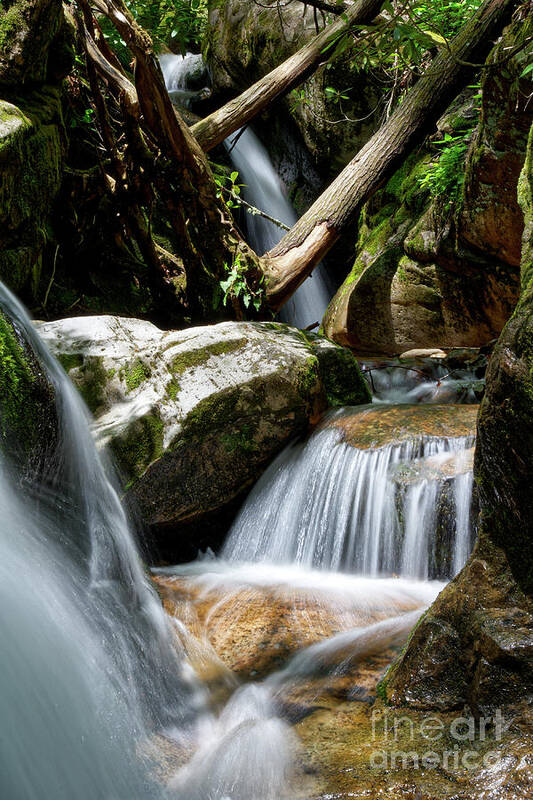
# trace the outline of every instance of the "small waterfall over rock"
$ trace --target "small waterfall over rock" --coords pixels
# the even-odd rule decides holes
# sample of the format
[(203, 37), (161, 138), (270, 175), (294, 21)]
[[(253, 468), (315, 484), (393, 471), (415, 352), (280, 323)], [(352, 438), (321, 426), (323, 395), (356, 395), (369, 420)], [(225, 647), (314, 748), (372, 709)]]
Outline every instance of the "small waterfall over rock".
[[(266, 149), (252, 130), (248, 128), (238, 132), (227, 139), (225, 144), (232, 162), (239, 174), (239, 182), (245, 185), (241, 193), (247, 202), (290, 227), (297, 221), (297, 215), (284, 194), (279, 176), (276, 172)], [(282, 321), (300, 328), (304, 328), (322, 319), (330, 298), (324, 266), (319, 265), (312, 274), (299, 288), (280, 312), (279, 317)], [(282, 229), (263, 217), (250, 213), (245, 215), (249, 242), (258, 254), (263, 254), (279, 242), (283, 234)]]
[(201, 55), (188, 52), (184, 56), (171, 53), (164, 53), (159, 56), (159, 60), (168, 93), (173, 102), (186, 108), (190, 107), (191, 103), (203, 96), (208, 91), (209, 77)]
[[(253, 489), (233, 525), (222, 554), (233, 562), (297, 563), (310, 568), (351, 572), (367, 575), (395, 575), (422, 579), (450, 577), (462, 567), (471, 548), (472, 530), (470, 523), (472, 484), (471, 462), (465, 452), (474, 445), (473, 427), (475, 410), (467, 406), (388, 407), (378, 406), (365, 409), (355, 408), (333, 412), (306, 441), (292, 444), (280, 454)], [(434, 431), (414, 433), (411, 428), (414, 421), (424, 422), (424, 413)], [(445, 433), (445, 420), (450, 424), (450, 434)], [(404, 430), (401, 426), (402, 414), (407, 418)]]

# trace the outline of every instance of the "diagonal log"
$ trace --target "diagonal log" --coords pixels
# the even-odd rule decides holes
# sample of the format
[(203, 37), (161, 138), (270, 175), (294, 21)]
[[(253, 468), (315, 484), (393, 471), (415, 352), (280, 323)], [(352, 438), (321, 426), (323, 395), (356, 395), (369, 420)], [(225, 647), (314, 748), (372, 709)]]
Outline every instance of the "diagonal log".
[(312, 206), (283, 238), (262, 260), (267, 279), (267, 293), (270, 306), (278, 310), (290, 297), (335, 243), (343, 232), (356, 226), (361, 207), (393, 173), (433, 127), (453, 98), (474, 74), (477, 64), (485, 58), (493, 44), (519, 4), (518, 0), (486, 0), (448, 46), (444, 47), (390, 118), (373, 136)]
[(191, 130), (194, 136), (204, 150), (208, 151), (220, 143), (228, 136), (239, 128), (245, 125), (273, 102), (287, 93), (300, 84), (316, 70), (320, 64), (327, 60), (328, 56), (325, 52), (356, 26), (370, 23), (378, 15), (384, 0), (357, 0), (356, 3), (297, 52), (237, 97), (193, 126)]

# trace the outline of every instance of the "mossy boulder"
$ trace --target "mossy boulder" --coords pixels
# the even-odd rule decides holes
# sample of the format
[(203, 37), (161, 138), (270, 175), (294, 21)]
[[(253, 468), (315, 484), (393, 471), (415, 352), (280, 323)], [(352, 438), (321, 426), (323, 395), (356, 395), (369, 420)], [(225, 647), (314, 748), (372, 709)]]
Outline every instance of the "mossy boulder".
[(59, 89), (49, 86), (34, 91), (18, 100), (16, 104), (0, 99), (0, 278), (16, 291), (35, 287), (39, 279), (41, 254), (47, 237), (46, 230), (47, 220), (52, 203), (60, 187), (65, 143)]
[(62, 177), (66, 138), (61, 109), (61, 83), (72, 62), (72, 32), (65, 18), (62, 5), (56, 0), (1, 0), (0, 5), (0, 277), (11, 289), (31, 300), (35, 295), (40, 273), (42, 252), (48, 237), (48, 221), (53, 202), (59, 190)]
[(69, 319), (41, 325), (40, 333), (58, 357), (95, 416), (95, 432), (100, 446), (110, 446), (122, 471), (128, 495), (136, 503), (145, 522), (158, 532), (158, 540), (165, 553), (182, 554), (187, 548), (187, 529), (192, 556), (199, 545), (225, 533), (225, 514), (290, 438), (304, 431), (330, 405), (368, 403), (369, 392), (353, 355), (322, 337), (312, 336), (277, 323), (230, 323), (166, 333), (147, 322), (110, 316)]
[(0, 86), (16, 87), (18, 92), (25, 84), (45, 83), (53, 70), (60, 49), (51, 45), (60, 45), (64, 21), (61, 3), (56, 0), (3, 0), (0, 4)]
[(13, 466), (26, 491), (30, 491), (33, 484), (39, 485), (45, 481), (57, 440), (58, 421), (55, 403), (55, 389), (42, 368), (38, 357), (22, 332), (0, 308), (0, 450)]
[(415, 631), (403, 656), (391, 672), (387, 687), (389, 702), (424, 708), (457, 708), (467, 704), (477, 713), (489, 708), (530, 703), (533, 695), (533, 507), (530, 500), (533, 472), (533, 129), (530, 133), (527, 159), (521, 176), (519, 196), (525, 219), (521, 268), (522, 292), (517, 308), (501, 335), (490, 360), (486, 383), (486, 394), (481, 405), (475, 461), (475, 475), (481, 507), (479, 538), (475, 550), (463, 570), (442, 593)]
[[(472, 88), (462, 93), (439, 121), (434, 139), (441, 142), (447, 134), (453, 147), (459, 140), (467, 150), (440, 188), (430, 181), (447, 148), (430, 143), (411, 155), (383, 189), (367, 205), (361, 216), (356, 258), (351, 271), (333, 299), (324, 318), (323, 329), (329, 337), (360, 352), (393, 354), (409, 348), (481, 346), (498, 336), (515, 307), (519, 292), (519, 266), (523, 215), (516, 199), (516, 189), (526, 150), (527, 133), (533, 119), (533, 107), (528, 102), (530, 79), (519, 77), (525, 65), (527, 47), (498, 67), (483, 72), (481, 112), (478, 125), (478, 101)], [(488, 60), (500, 64), (503, 52), (512, 51), (530, 35), (531, 22), (519, 21), (510, 27)]]

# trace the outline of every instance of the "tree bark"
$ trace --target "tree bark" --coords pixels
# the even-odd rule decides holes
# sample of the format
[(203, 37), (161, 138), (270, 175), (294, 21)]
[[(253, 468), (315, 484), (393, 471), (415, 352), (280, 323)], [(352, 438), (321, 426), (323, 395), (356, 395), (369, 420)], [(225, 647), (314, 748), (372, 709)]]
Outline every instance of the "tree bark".
[(207, 151), (219, 144), (229, 135), (246, 124), (275, 100), (286, 94), (301, 83), (316, 70), (319, 65), (328, 58), (323, 52), (355, 26), (372, 22), (380, 10), (384, 0), (358, 0), (341, 17), (327, 27), (296, 53), (253, 85), (239, 96), (193, 126), (192, 133), (202, 148)]
[[(205, 155), (181, 117), (175, 110), (168, 95), (159, 65), (154, 55), (150, 37), (136, 22), (122, 0), (93, 0), (92, 4), (110, 19), (126, 43), (134, 59), (135, 86), (113, 66), (93, 39), (87, 34), (87, 54), (102, 77), (112, 85), (122, 98), (126, 138), (134, 160), (139, 162), (134, 178), (139, 195), (152, 196), (154, 188), (165, 207), (186, 273), (188, 305), (192, 318), (201, 319), (212, 314), (212, 300), (226, 271), (226, 265), (231, 266), (237, 257), (255, 281), (261, 278), (260, 260), (242, 239), (225, 204), (217, 195), (217, 188)], [(170, 265), (160, 258), (159, 262), (170, 296), (175, 290), (184, 291)]]
[(267, 295), (270, 306), (276, 310), (282, 306), (311, 272), (347, 228), (355, 226), (362, 206), (396, 169), (433, 126), (454, 97), (475, 71), (475, 63), (484, 60), (493, 43), (519, 4), (518, 0), (487, 0), (448, 46), (443, 49), (391, 117), (374, 135), (306, 213), (272, 250), (263, 257), (263, 266), (267, 280)]

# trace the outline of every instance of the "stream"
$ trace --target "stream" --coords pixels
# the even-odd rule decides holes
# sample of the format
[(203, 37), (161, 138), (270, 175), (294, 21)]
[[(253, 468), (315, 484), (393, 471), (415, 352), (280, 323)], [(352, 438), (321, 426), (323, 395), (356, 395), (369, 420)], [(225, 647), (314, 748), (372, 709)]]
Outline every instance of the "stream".
[[(460, 570), (472, 549), (472, 466), (476, 405), (437, 402), (413, 403), (412, 382), (393, 376), (394, 403), (386, 402), (387, 378), (372, 405), (330, 411), (305, 439), (291, 443), (271, 464), (241, 507), (220, 554), (204, 553), (195, 562), (153, 569), (153, 581), (146, 574), (135, 544), (136, 532), (121, 505), (114, 470), (97, 452), (91, 436), (89, 414), (61, 368), (47, 351), (18, 301), (2, 286), (0, 306), (39, 363), (55, 394), (58, 432), (46, 480), (29, 488), (15, 463), (5, 459), (0, 466), (1, 541), (2, 717), (9, 736), (1, 752), (2, 787), (7, 798), (98, 798), (183, 798), (204, 800), (273, 800), (322, 796), (309, 767), (310, 740), (303, 725), (314, 722), (317, 709), (334, 710), (338, 704), (367, 704), (376, 694), (376, 686), (418, 620), (448, 580)], [(248, 200), (290, 223), (290, 210), (263, 146), (248, 129), (230, 153), (248, 188)], [(320, 268), (298, 291), (285, 317), (291, 324), (311, 324), (321, 317), (329, 297)], [(251, 243), (271, 247), (266, 221), (251, 216)], [(167, 66), (177, 91), (189, 92), (186, 70)], [(476, 379), (465, 369), (460, 380)]]

